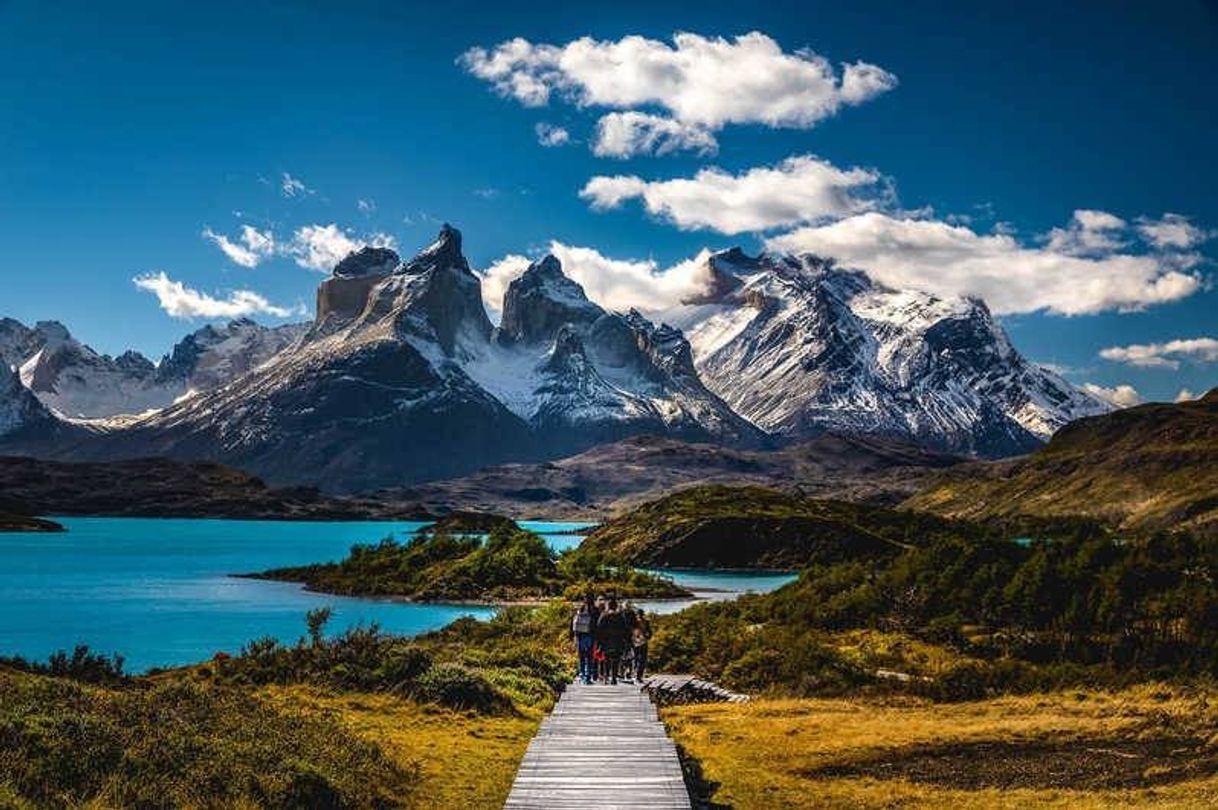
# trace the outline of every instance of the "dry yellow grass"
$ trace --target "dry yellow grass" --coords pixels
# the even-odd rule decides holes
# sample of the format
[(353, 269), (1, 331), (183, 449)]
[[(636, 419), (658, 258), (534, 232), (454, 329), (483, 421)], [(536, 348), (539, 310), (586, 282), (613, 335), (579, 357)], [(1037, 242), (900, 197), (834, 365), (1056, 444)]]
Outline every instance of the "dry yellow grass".
[(1131, 806), (1189, 808), (1218, 807), (1218, 776), (1208, 776), (1142, 789), (1080, 790), (1038, 787), (1010, 789), (962, 789), (895, 778), (818, 775), (817, 769), (855, 765), (913, 747), (1000, 740), (1011, 743), (1066, 742), (1073, 740), (1144, 740), (1150, 736), (1191, 735), (1210, 740), (1211, 751), (1218, 741), (1210, 737), (1218, 720), (1218, 706), (1210, 707), (1212, 695), (1150, 685), (1116, 693), (1076, 692), (1005, 698), (958, 704), (934, 704), (920, 701), (804, 700), (766, 700), (743, 706), (718, 704), (667, 708), (663, 713), (676, 741), (700, 762), (706, 781), (719, 784), (712, 800), (739, 810), (818, 807), (867, 808), (912, 807), (993, 808), (1040, 807), (1102, 808)]
[(491, 717), (428, 706), (385, 695), (331, 694), (304, 687), (266, 689), (264, 693), (271, 700), (302, 709), (334, 715), (355, 733), (377, 743), (391, 758), (420, 774), (421, 781), (411, 797), (410, 808), (456, 810), (502, 807), (522, 757), (545, 712), (542, 708), (521, 707), (519, 716)]

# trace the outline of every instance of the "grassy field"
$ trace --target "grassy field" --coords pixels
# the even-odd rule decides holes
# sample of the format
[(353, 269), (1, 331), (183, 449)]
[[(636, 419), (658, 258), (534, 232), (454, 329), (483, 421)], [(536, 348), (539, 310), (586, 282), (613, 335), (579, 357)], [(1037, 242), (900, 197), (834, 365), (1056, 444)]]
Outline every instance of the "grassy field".
[(546, 710), (542, 707), (520, 707), (518, 715), (486, 716), (470, 712), (459, 712), (386, 695), (354, 694), (338, 695), (306, 687), (274, 687), (262, 693), (271, 702), (280, 707), (334, 719), (349, 732), (375, 745), (401, 768), (417, 779), (405, 807), (425, 809), (499, 808), (503, 805), (522, 757)]
[(983, 808), (1048, 807), (1095, 808), (1136, 806), (1186, 808), (1218, 807), (1218, 692), (1149, 685), (1118, 692), (1063, 692), (941, 705), (912, 699), (868, 700), (835, 699), (763, 700), (746, 706), (715, 704), (667, 708), (662, 714), (678, 744), (699, 764), (713, 806), (741, 808), (849, 807), (854, 808), (921, 807)]

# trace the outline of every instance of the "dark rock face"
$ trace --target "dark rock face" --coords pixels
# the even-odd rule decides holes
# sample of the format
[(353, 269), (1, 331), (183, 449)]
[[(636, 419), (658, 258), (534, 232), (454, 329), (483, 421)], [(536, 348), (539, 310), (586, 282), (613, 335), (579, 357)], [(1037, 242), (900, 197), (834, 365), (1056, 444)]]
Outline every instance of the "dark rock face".
[(53, 424), (55, 420), (33, 393), (23, 386), (16, 373), (5, 363), (0, 363), (0, 437), (10, 436), (37, 429), (42, 426)]
[(338, 263), (333, 270), (333, 276), (337, 278), (356, 278), (366, 276), (384, 276), (395, 270), (400, 263), (400, 256), (391, 248), (366, 246), (351, 253)]
[(383, 280), (385, 276), (367, 275), (349, 278), (336, 276), (322, 282), (318, 288), (316, 302), (316, 324), (321, 325), (332, 319), (343, 322), (350, 321), (361, 314), (368, 301), (372, 289)]
[(564, 275), (558, 259), (550, 254), (528, 266), (524, 273), (510, 283), (504, 298), (501, 334), (510, 340), (531, 343), (551, 340), (560, 327), (569, 324), (586, 325), (604, 312), (587, 299), (581, 286)]

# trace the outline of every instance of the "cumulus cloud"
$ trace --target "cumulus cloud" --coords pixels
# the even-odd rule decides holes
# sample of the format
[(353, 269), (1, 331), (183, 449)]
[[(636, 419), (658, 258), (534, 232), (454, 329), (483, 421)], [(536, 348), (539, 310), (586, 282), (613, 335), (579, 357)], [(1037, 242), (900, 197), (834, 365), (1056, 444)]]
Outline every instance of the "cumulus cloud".
[(1143, 399), (1137, 390), (1132, 385), (1122, 384), (1111, 387), (1106, 387), (1091, 383), (1085, 383), (1082, 387), (1085, 391), (1105, 401), (1118, 408), (1128, 408), (1142, 403)]
[(1176, 339), (1160, 343), (1134, 344), (1122, 347), (1110, 347), (1101, 350), (1099, 354), (1105, 359), (1134, 366), (1146, 368), (1163, 368), (1178, 369), (1182, 359), (1189, 359), (1201, 362), (1218, 362), (1218, 339), (1207, 337), (1185, 339)]
[[(662, 109), (672, 121), (710, 133), (734, 123), (806, 129), (837, 113), (843, 105), (858, 105), (897, 86), (897, 77), (877, 66), (859, 61), (837, 70), (827, 59), (806, 49), (786, 53), (773, 38), (756, 31), (732, 39), (677, 32), (669, 43), (634, 35), (614, 41), (584, 37), (561, 45), (534, 43), (519, 37), (490, 48), (473, 47), (457, 60), (471, 74), (490, 83), (498, 93), (531, 107), (545, 106), (555, 95), (580, 107), (599, 107), (617, 110)], [(642, 150), (658, 145), (645, 139), (628, 142)], [(704, 149), (704, 140), (694, 139), (694, 149)]]
[(1195, 247), (1211, 238), (1213, 234), (1196, 226), (1186, 217), (1179, 214), (1167, 213), (1158, 219), (1141, 218), (1138, 222), (1138, 230), (1144, 239), (1155, 247), (1162, 250), (1185, 250)]
[(841, 217), (874, 208), (885, 190), (882, 175), (872, 170), (859, 168), (841, 169), (812, 155), (790, 157), (775, 167), (759, 167), (734, 175), (717, 168), (703, 168), (694, 177), (649, 182), (636, 176), (594, 176), (579, 193), (596, 210), (615, 208), (632, 199), (639, 198), (648, 212), (669, 221), (683, 229), (711, 229), (726, 234), (759, 231)]
[(261, 231), (249, 225), (243, 225), (237, 241), (232, 240), (227, 236), (216, 232), (209, 228), (205, 228), (202, 233), (204, 238), (214, 243), (233, 263), (248, 268), (254, 268), (264, 259), (274, 255), (276, 248), (273, 235), (270, 231)]
[(1192, 390), (1186, 388), (1182, 388), (1177, 394), (1174, 401), (1178, 403), (1193, 401), (1199, 398)]
[[(564, 273), (582, 286), (589, 298), (609, 310), (624, 311), (633, 308), (646, 312), (654, 312), (672, 307), (687, 299), (705, 291), (708, 282), (704, 252), (695, 258), (664, 269), (653, 260), (627, 260), (608, 257), (593, 248), (572, 246), (553, 240), (549, 245), (549, 251), (561, 262)], [(497, 314), (501, 310), (503, 296), (509, 284), (527, 268), (531, 260), (526, 256), (510, 254), (497, 261), (484, 271), (482, 283), (483, 299), (487, 309)]]
[(307, 225), (296, 230), (290, 243), (285, 247), (284, 252), (292, 257), (299, 266), (326, 273), (350, 253), (369, 245), (379, 247), (396, 247), (396, 241), (391, 235), (377, 232), (366, 237), (356, 237), (333, 223), (325, 225)]
[(1069, 224), (1063, 228), (1054, 228), (1047, 235), (1047, 246), (1049, 250), (1070, 255), (1083, 256), (1104, 254), (1121, 248), (1125, 244), (1120, 237), (1120, 232), (1127, 227), (1126, 221), (1110, 213), (1097, 210), (1081, 209), (1075, 211)]
[(135, 286), (156, 296), (162, 309), (172, 317), (185, 319), (198, 318), (233, 318), (259, 314), (286, 317), (296, 314), (298, 310), (277, 306), (258, 293), (248, 290), (234, 290), (223, 298), (218, 298), (185, 286), (182, 282), (172, 280), (164, 271), (136, 276), (133, 280)]
[(967, 227), (930, 219), (907, 218), (871, 211), (820, 226), (808, 226), (767, 240), (769, 248), (792, 252), (809, 252), (835, 258), (842, 264), (861, 269), (882, 283), (899, 288), (922, 289), (942, 295), (971, 295), (983, 298), (998, 314), (1044, 310), (1069, 315), (1093, 313), (1108, 310), (1133, 310), (1186, 297), (1202, 288), (1201, 276), (1181, 270), (1175, 263), (1157, 256), (1114, 253), (1096, 256), (1078, 256), (1052, 249), (1027, 247), (1008, 234), (980, 234)]
[(535, 125), (535, 133), (539, 144), (545, 147), (557, 147), (565, 145), (570, 142), (570, 134), (565, 128), (544, 122), (541, 122)]
[(713, 134), (702, 126), (688, 125), (676, 120), (634, 111), (611, 113), (602, 117), (598, 123), (596, 139), (593, 146), (594, 153), (601, 157), (625, 158), (640, 154), (664, 155), (680, 151), (692, 151), (702, 155), (711, 155), (717, 152), (718, 144)]

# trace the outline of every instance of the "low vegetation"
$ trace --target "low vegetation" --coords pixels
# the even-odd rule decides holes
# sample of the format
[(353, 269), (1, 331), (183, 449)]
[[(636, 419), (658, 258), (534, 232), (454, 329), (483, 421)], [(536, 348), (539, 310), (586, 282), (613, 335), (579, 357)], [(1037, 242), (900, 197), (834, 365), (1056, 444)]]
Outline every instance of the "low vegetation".
[(1072, 690), (958, 703), (938, 703), (914, 699), (798, 699), (760, 700), (750, 704), (680, 706), (663, 709), (662, 717), (685, 754), (694, 785), (709, 807), (766, 808), (878, 808), (903, 807), (1006, 808), (1214, 807), (1218, 800), (1218, 721), (1212, 690), (1152, 683), (1119, 691)]
[[(1118, 684), (1159, 676), (1218, 675), (1218, 541), (1180, 533), (1159, 535), (1141, 540), (1121, 540), (1093, 528), (1070, 537), (1032, 542), (942, 537), (883, 560), (851, 561), (811, 567), (795, 582), (771, 594), (745, 597), (731, 603), (701, 604), (659, 622), (651, 650), (656, 667), (701, 674), (743, 691), (806, 695), (847, 692), (890, 684), (877, 670), (898, 671), (903, 689), (947, 699), (977, 698), (995, 692), (1041, 689), (1064, 684)], [(869, 634), (871, 645), (852, 645), (859, 633)]]
[(305, 635), (291, 645), (268, 639), (252, 643), (235, 656), (220, 655), (204, 664), (136, 677), (123, 676), (120, 659), (96, 655), (83, 647), (38, 665), (16, 659), (0, 662), (0, 807), (125, 806), (153, 808), (221, 806), (278, 807), (501, 807), (526, 744), (572, 671), (567, 648), (568, 605), (556, 602), (543, 608), (507, 608), (490, 621), (462, 620), (434, 633), (407, 640), (367, 626), (326, 638), (327, 610), (309, 613)]
[(633, 564), (654, 567), (793, 569), (848, 560), (890, 557), (927, 538), (972, 531), (972, 527), (929, 515), (841, 501), (806, 498), (759, 487), (702, 486), (684, 490), (646, 504), (595, 529), (582, 544), (586, 552), (610, 554)]
[(442, 529), (414, 535), (401, 542), (389, 537), (374, 545), (354, 545), (349, 556), (340, 562), (272, 570), (253, 576), (270, 579), (303, 582), (309, 590), (346, 595), (392, 596), (421, 601), (468, 601), (501, 602), (537, 600), (560, 596), (575, 598), (589, 590), (632, 598), (677, 598), (690, 593), (667, 579), (634, 570), (607, 555), (576, 549), (557, 556), (539, 535), (521, 529), (506, 520), (494, 523), (484, 540), (480, 535), (451, 533)]
[(1199, 400), (1180, 403), (1152, 403), (1074, 422), (1059, 431), (1045, 447), (1027, 457), (1009, 461), (962, 465), (941, 473), (931, 485), (906, 502), (906, 506), (952, 517), (999, 522), (1048, 517), (1085, 517), (1103, 522), (1118, 531), (1139, 536), (1172, 528), (1218, 537), (1218, 417), (1218, 392), (1217, 388)]
[(134, 681), (122, 687), (90, 686), (59, 678), (0, 669), (0, 805), (11, 807), (73, 807), (83, 805), (156, 808), (229, 806), (292, 807), (387, 807), (404, 805), (418, 784), (418, 775), (392, 761), (378, 746), (355, 735), (328, 716), (278, 708), (242, 689), (181, 679), (160, 682)]

